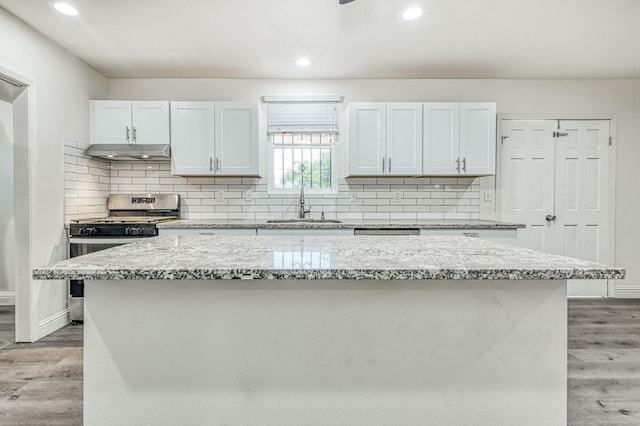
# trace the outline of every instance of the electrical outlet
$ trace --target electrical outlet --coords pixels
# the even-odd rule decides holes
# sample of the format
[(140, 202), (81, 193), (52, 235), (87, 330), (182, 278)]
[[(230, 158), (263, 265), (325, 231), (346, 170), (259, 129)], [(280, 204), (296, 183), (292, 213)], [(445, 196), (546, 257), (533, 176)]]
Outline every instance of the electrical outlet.
[(357, 194), (354, 192), (350, 192), (349, 194), (349, 198), (350, 202), (355, 202), (357, 198)]
[(216, 194), (215, 198), (218, 200), (223, 200), (224, 198), (224, 192), (222, 191), (217, 191)]
[(483, 194), (483, 198), (484, 202), (493, 202), (493, 194), (489, 191), (484, 191)]
[(245, 202), (246, 201), (251, 201), (252, 199), (252, 192), (248, 190), (244, 193)]
[(394, 202), (399, 202), (401, 201), (403, 197), (403, 193), (400, 191), (395, 191), (394, 194), (394, 199), (393, 197)]

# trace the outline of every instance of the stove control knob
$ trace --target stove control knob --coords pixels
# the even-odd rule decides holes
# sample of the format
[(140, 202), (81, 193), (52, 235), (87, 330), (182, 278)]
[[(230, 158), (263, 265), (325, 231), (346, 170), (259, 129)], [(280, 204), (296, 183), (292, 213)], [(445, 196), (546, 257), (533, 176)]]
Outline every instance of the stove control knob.
[(127, 227), (125, 230), (125, 234), (131, 236), (139, 236), (143, 235), (144, 231), (145, 230), (141, 227)]
[(96, 235), (97, 233), (97, 228), (95, 227), (82, 227), (84, 228), (80, 228), (80, 234), (85, 236), (89, 236)]

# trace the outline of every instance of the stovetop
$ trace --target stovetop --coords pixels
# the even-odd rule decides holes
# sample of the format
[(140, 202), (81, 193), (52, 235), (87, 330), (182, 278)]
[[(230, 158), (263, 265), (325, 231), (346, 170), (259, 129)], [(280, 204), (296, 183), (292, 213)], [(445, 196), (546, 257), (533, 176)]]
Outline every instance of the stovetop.
[(177, 220), (178, 216), (109, 216), (107, 217), (72, 220), (70, 223), (84, 225), (103, 224), (111, 224), (115, 225), (126, 224), (153, 224), (173, 220)]

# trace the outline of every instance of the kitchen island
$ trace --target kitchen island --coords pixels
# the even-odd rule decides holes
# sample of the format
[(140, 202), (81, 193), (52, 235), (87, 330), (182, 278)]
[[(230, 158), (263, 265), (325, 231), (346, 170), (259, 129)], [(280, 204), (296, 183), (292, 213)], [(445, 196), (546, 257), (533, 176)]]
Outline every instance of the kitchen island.
[(85, 425), (130, 424), (390, 425), (460, 424), (566, 425), (567, 334), (566, 279), (623, 278), (624, 270), (466, 237), (384, 236), (336, 237), (283, 237), (176, 236), (155, 238), (94, 253), (34, 270), (38, 279), (85, 278)]

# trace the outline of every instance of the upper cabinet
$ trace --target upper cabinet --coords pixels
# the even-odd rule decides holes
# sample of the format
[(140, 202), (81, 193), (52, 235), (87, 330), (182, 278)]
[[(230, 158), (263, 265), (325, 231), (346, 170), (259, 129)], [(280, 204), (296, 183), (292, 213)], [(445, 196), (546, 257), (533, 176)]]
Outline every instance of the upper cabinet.
[(461, 174), (478, 176), (483, 175), (495, 175), (496, 143), (496, 103), (460, 103), (460, 156), (462, 160)]
[(215, 107), (215, 151), (218, 174), (227, 175), (259, 175), (259, 150), (258, 107), (257, 103), (245, 102), (216, 102)]
[(212, 176), (259, 176), (258, 103), (244, 102), (171, 102), (171, 121), (172, 173), (177, 175)]
[(478, 176), (495, 174), (496, 132), (496, 103), (424, 103), (424, 141), (423, 174), (433, 176), (443, 175), (450, 176), (461, 175)]
[(123, 144), (127, 143), (148, 144), (170, 144), (170, 136), (169, 101), (120, 101), (102, 100), (100, 101), (92, 101), (92, 127), (93, 143), (100, 144)]
[(350, 149), (349, 176), (373, 176), (377, 175), (396, 176), (404, 176), (422, 174), (422, 103), (351, 103), (349, 107), (349, 143)]
[(461, 175), (478, 176), (495, 174), (496, 131), (495, 126), (496, 108), (495, 103), (351, 103), (349, 107), (349, 176), (456, 176)]

